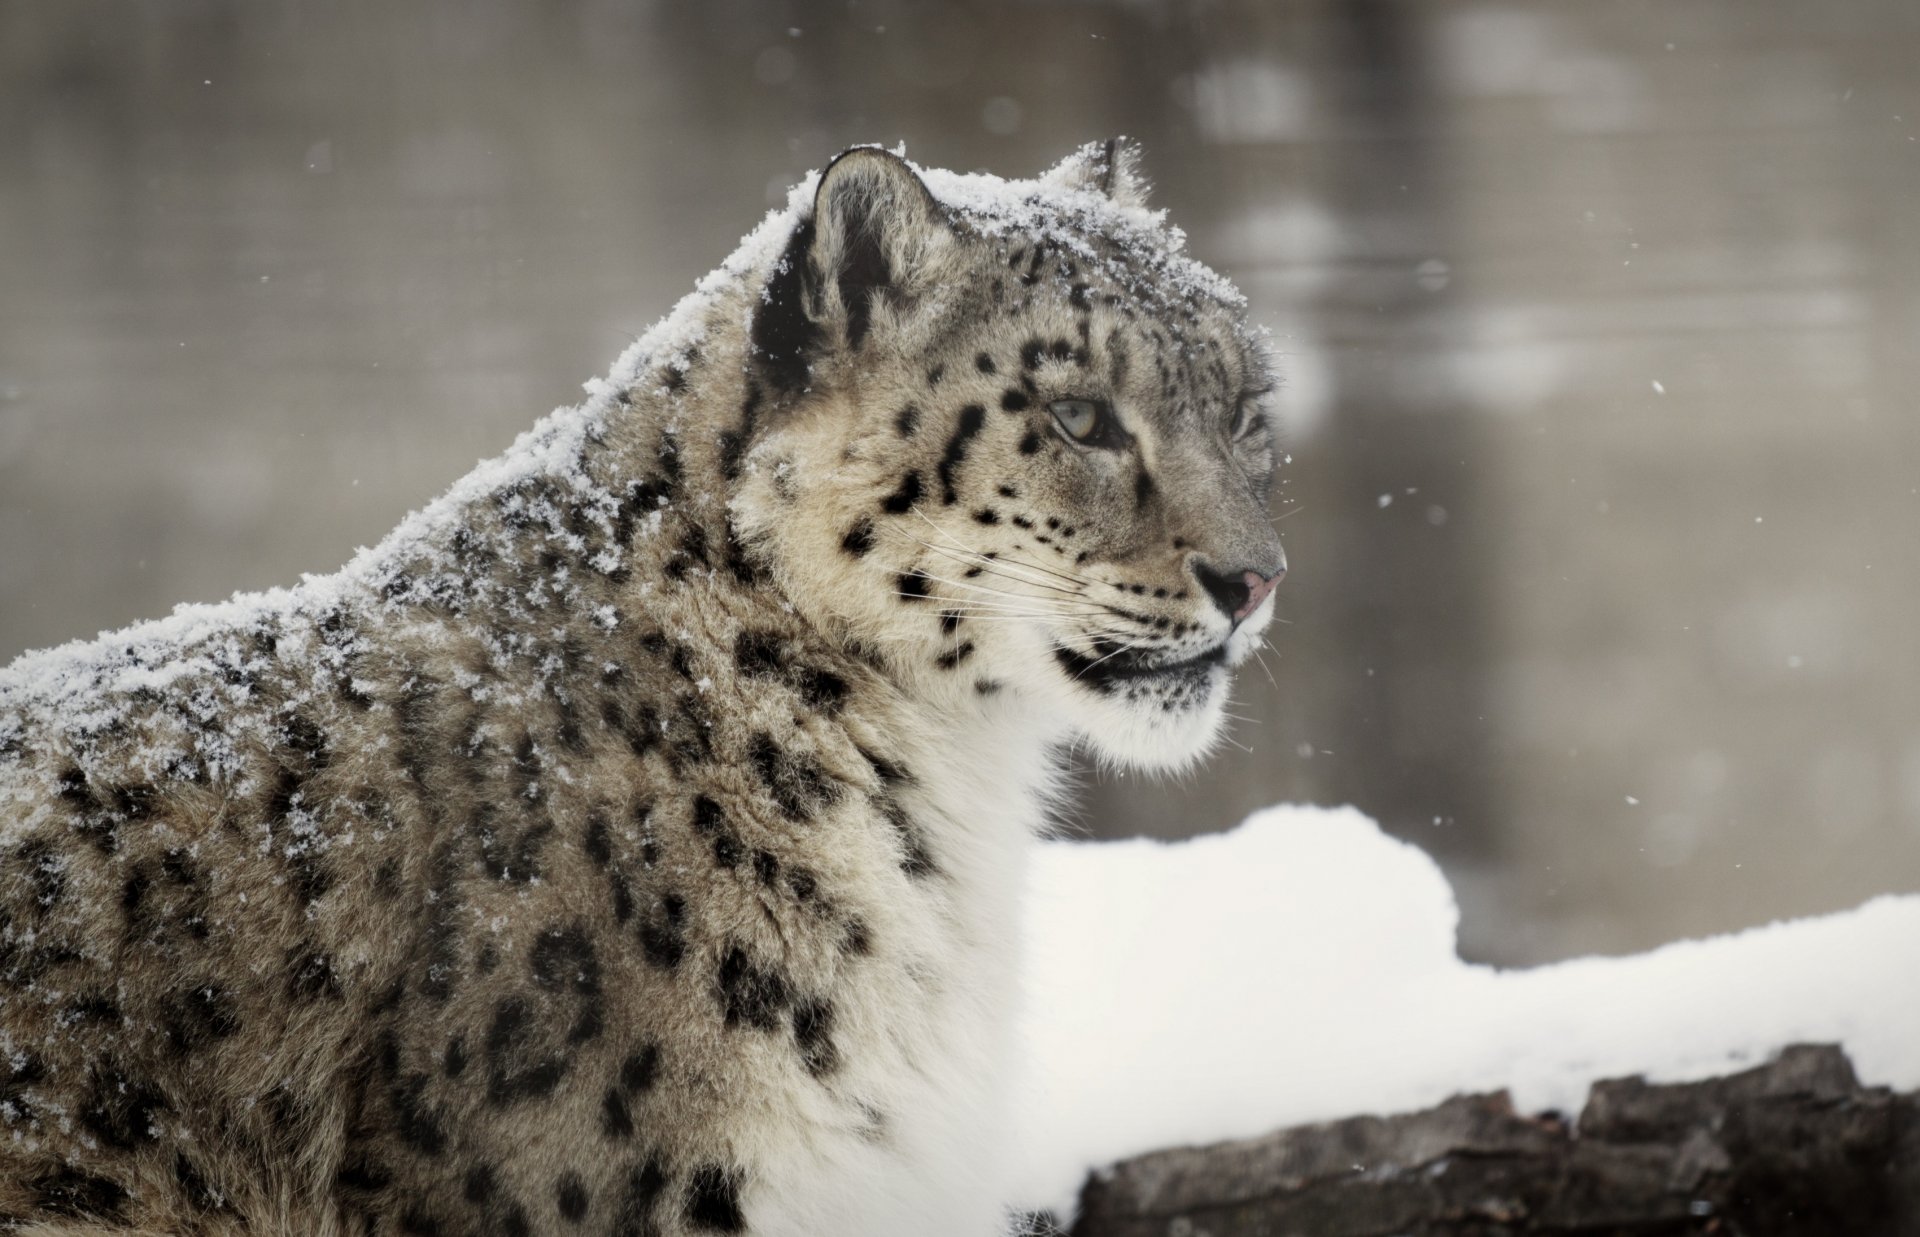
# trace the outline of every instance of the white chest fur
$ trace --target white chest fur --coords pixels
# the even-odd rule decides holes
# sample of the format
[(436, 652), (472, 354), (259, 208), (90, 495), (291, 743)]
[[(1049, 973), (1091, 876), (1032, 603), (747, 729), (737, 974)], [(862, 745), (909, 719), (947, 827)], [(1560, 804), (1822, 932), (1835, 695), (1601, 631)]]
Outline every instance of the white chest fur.
[(921, 904), (886, 907), (880, 929), (899, 935), (902, 952), (844, 1026), (847, 1067), (832, 1100), (817, 1095), (789, 1128), (768, 1129), (747, 1211), (756, 1233), (829, 1237), (986, 1237), (1003, 1232), (1012, 1033), (1017, 997), (1024, 868), (1053, 777), (1049, 735), (1025, 721), (1011, 700), (1006, 707), (976, 710), (905, 745), (914, 784), (904, 795), (938, 853), (939, 874), (928, 882)]

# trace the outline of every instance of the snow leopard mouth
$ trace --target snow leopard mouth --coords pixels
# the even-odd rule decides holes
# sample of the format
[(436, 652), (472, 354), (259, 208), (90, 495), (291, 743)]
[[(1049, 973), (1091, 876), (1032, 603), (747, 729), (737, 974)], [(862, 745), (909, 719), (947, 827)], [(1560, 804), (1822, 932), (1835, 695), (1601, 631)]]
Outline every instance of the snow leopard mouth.
[(1124, 649), (1107, 641), (1095, 641), (1095, 656), (1089, 656), (1063, 645), (1055, 645), (1054, 656), (1070, 678), (1103, 694), (1111, 694), (1126, 685), (1144, 682), (1190, 682), (1202, 678), (1214, 667), (1226, 663), (1227, 645), (1223, 642), (1195, 656), (1173, 661), (1158, 661), (1150, 653)]

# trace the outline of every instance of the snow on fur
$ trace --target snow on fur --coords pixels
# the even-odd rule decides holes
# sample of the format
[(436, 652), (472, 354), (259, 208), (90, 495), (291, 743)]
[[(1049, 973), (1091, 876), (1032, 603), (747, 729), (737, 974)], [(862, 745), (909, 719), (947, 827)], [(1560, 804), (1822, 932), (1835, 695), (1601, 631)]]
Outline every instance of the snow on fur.
[[(170, 616), (24, 655), (0, 669), (0, 743), (22, 725), (14, 710), (32, 706), (53, 710), (88, 729), (111, 719), (85, 716), (109, 696), (207, 670), (202, 658), (189, 653), (220, 633), (247, 630), (279, 614), (317, 615), (381, 582), (396, 563), (418, 554), (456, 524), (465, 505), (537, 475), (567, 478), (587, 501), (613, 496), (586, 493), (592, 482), (569, 467), (585, 441), (603, 427), (619, 391), (635, 384), (651, 367), (683, 357), (701, 342), (707, 317), (725, 293), (774, 260), (799, 218), (810, 212), (821, 173), (814, 170), (790, 190), (785, 208), (770, 211), (724, 261), (618, 357), (606, 377), (585, 383), (586, 401), (556, 410), (522, 433), (504, 454), (479, 463), (439, 498), (410, 514), (373, 548), (362, 548), (347, 566), (329, 575), (305, 575), (297, 587), (238, 593), (223, 603), (179, 605)], [(1074, 165), (1072, 157), (1052, 172), (1030, 181), (912, 166), (938, 201), (967, 225), (989, 236), (1023, 228), (1092, 261), (1097, 257), (1063, 221), (1098, 224), (1103, 234), (1123, 245), (1162, 290), (1195, 291), (1235, 306), (1245, 301), (1229, 282), (1183, 254), (1184, 233), (1134, 199), (1116, 202), (1098, 191), (1057, 179), (1060, 170)]]

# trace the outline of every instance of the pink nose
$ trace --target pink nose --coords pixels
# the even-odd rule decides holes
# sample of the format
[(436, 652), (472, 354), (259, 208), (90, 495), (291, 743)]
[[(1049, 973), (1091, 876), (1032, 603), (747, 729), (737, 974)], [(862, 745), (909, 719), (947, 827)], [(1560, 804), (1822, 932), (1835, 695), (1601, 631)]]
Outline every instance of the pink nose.
[(1256, 611), (1286, 575), (1286, 568), (1282, 567), (1270, 577), (1263, 577), (1252, 571), (1244, 572), (1243, 581), (1248, 591), (1247, 600), (1234, 613), (1235, 622), (1243, 620)]

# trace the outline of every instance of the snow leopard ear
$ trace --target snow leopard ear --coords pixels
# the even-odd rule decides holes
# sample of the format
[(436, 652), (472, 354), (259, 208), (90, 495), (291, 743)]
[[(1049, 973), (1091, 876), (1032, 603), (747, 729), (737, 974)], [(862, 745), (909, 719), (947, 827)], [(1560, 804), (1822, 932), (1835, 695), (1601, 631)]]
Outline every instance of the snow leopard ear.
[(1145, 207), (1149, 185), (1139, 170), (1141, 153), (1138, 144), (1124, 137), (1116, 137), (1083, 145), (1040, 176), (1041, 182), (1061, 188), (1100, 193), (1122, 207)]
[(752, 337), (776, 384), (791, 391), (805, 387), (811, 355), (837, 339), (850, 353), (858, 350), (870, 331), (876, 307), (910, 305), (933, 284), (938, 256), (952, 235), (943, 210), (905, 159), (878, 147), (854, 147), (837, 156), (820, 175), (810, 217), (800, 222), (768, 284), (753, 323)]

